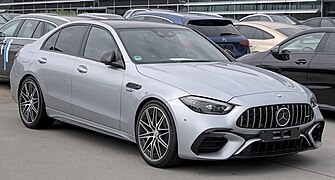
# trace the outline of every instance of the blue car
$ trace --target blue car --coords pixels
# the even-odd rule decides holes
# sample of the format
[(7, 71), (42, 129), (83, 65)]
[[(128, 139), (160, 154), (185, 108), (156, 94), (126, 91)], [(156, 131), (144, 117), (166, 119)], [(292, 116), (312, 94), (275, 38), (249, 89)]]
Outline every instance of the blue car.
[(182, 25), (189, 27), (200, 32), (209, 38), (217, 44), (224, 49), (229, 50), (233, 53), (236, 58), (238, 58), (246, 54), (250, 53), (249, 40), (240, 34), (231, 21), (223, 18), (212, 16), (199, 14), (181, 13), (170, 12), (156, 11), (147, 11), (145, 12), (140, 12), (128, 19), (131, 20), (146, 21), (166, 23), (170, 23)]

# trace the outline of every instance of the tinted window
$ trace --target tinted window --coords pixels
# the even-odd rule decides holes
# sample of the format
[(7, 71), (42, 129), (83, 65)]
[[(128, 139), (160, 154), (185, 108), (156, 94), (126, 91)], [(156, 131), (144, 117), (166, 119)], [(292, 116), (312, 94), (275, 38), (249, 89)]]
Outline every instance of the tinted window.
[(98, 61), (99, 61), (101, 56), (106, 52), (111, 51), (115, 51), (118, 49), (116, 44), (114, 40), (108, 32), (102, 29), (94, 27), (93, 26), (88, 37), (84, 53), (84, 56), (90, 59), (92, 59)]
[(321, 23), (321, 27), (333, 27), (334, 26), (332, 22), (328, 20), (323, 19)]
[(0, 30), (1, 33), (2, 31), (2, 35), (8, 37), (14, 36), (13, 35), (14, 33), (19, 24), (20, 24), (21, 20), (17, 20), (19, 21), (14, 21), (10, 22), (3, 26)]
[(33, 20), (25, 20), (19, 31), (19, 32), (17, 36), (19, 37), (23, 37), (30, 38), (32, 37), (35, 30), (39, 23), (39, 21)]
[(318, 19), (314, 19), (310, 21), (310, 26), (313, 27), (320, 27), (320, 21), (322, 20)]
[(34, 35), (33, 33), (33, 38), (40, 38), (42, 36), (44, 23), (42, 22), (40, 22), (35, 30)]
[(55, 27), (56, 29), (56, 26), (52, 24), (45, 22), (45, 33), (46, 33), (54, 29)]
[(229, 20), (191, 20), (193, 21), (189, 21), (188, 26), (204, 34), (205, 36), (210, 37), (230, 36), (233, 35), (233, 36), (240, 35), (239, 31), (235, 28), (235, 26), (230, 23), (233, 23)]
[(71, 27), (66, 27), (63, 29), (61, 31), (55, 46), (55, 50), (58, 51), (69, 54), (77, 54), (80, 48), (84, 34), (86, 30), (86, 26), (69, 26)]
[(256, 29), (252, 27), (246, 26), (239, 26), (239, 30), (242, 35), (248, 39), (253, 39), (253, 37), (256, 31)]
[(264, 39), (275, 39), (273, 38), (275, 37), (270, 34), (264, 31), (262, 31), (263, 33)]
[(262, 16), (260, 17), (260, 21), (271, 21), (269, 18)]
[(289, 37), (297, 33), (303, 31), (301, 29), (287, 28), (281, 28), (276, 30), (278, 31), (284, 35), (288, 37)]
[(335, 54), (335, 33), (331, 33), (327, 42), (324, 48), (323, 52), (331, 53)]
[(166, 23), (170, 23), (170, 22), (164, 19), (155, 17), (149, 17), (148, 16), (147, 21), (154, 22)]
[(59, 34), (59, 30), (58, 32), (54, 34), (46, 40), (45, 44), (44, 45), (43, 49), (50, 50), (54, 50), (54, 46)]
[(137, 16), (135, 17), (131, 17), (130, 20), (139, 21), (140, 21), (144, 20), (144, 16)]
[(314, 53), (318, 45), (323, 37), (325, 33), (310, 33), (312, 34), (308, 34), (297, 37), (287, 42), (281, 46), (281, 52), (290, 53)]
[(250, 17), (243, 20), (244, 21), (259, 21), (260, 19), (260, 17), (258, 16), (252, 16), (254, 17)]
[(252, 39), (254, 39), (263, 40), (264, 38), (263, 39), (263, 34), (261, 30), (257, 29)]
[(0, 16), (0, 24), (3, 24), (7, 22), (7, 21), (4, 17)]

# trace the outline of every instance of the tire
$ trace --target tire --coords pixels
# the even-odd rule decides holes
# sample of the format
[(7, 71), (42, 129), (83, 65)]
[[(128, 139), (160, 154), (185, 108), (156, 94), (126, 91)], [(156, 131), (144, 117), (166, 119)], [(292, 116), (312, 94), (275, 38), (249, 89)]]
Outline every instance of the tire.
[(135, 133), (136, 135), (136, 142), (141, 155), (144, 160), (150, 165), (154, 167), (163, 168), (174, 166), (182, 162), (177, 153), (177, 137), (175, 125), (171, 114), (164, 104), (157, 100), (153, 100), (145, 104), (141, 110), (136, 121)]
[(46, 112), (45, 105), (42, 93), (40, 88), (36, 80), (32, 77), (29, 77), (25, 79), (20, 87), (18, 97), (18, 102), (20, 118), (25, 126), (31, 129), (40, 129), (53, 127), (52, 126), (54, 122), (54, 119), (48, 117)]

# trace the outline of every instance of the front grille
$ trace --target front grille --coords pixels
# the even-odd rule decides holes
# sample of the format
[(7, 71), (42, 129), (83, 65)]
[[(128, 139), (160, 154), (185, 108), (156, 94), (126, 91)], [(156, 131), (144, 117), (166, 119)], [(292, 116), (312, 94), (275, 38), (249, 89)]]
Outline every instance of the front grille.
[(216, 152), (223, 148), (223, 146), (227, 143), (227, 139), (224, 137), (205, 137), (203, 141), (201, 143), (198, 148), (198, 153), (211, 153)]
[(300, 139), (288, 140), (278, 141), (268, 142), (264, 142), (260, 141), (253, 143), (241, 152), (238, 156), (258, 156), (275, 155), (291, 153), (297, 152), (309, 149), (311, 147), (310, 146), (305, 138), (301, 137)]
[[(243, 128), (259, 129), (274, 128), (278, 128), (295, 126), (311, 122), (314, 116), (313, 111), (310, 105), (306, 104), (285, 104), (283, 105), (278, 105), (264, 106), (251, 108), (245, 111), (238, 119), (236, 123), (237, 126)], [(285, 126), (280, 126), (277, 122), (276, 118), (278, 110), (285, 107), (289, 110), (290, 114), (290, 118), (288, 122)]]

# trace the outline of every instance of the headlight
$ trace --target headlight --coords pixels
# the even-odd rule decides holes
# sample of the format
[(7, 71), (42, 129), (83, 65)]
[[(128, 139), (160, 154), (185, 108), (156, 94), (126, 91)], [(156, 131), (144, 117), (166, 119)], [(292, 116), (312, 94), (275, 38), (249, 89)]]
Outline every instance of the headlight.
[(309, 96), (311, 105), (313, 108), (317, 106), (317, 99), (314, 93), (305, 86), (301, 85), (305, 91), (308, 95)]
[(216, 100), (201, 97), (193, 96), (186, 96), (186, 97), (179, 98), (184, 104), (192, 110), (196, 112), (204, 114), (219, 115), (223, 115), (228, 113), (233, 109), (234, 105), (224, 102)]

